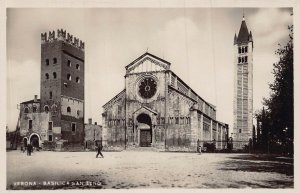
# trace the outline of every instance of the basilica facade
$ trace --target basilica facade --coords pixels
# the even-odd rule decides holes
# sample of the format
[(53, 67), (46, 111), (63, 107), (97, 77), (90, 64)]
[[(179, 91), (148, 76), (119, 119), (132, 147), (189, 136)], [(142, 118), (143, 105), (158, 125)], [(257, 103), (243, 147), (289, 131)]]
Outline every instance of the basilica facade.
[(216, 107), (205, 100), (194, 91), (171, 70), (171, 63), (147, 52), (125, 67), (126, 71), (125, 78), (125, 88), (113, 98), (103, 105), (102, 123), (103, 125), (102, 142), (105, 150), (114, 150), (133, 149), (141, 147), (151, 147), (159, 150), (172, 151), (196, 151), (199, 144), (203, 147), (210, 144), (214, 144), (216, 149), (223, 149), (227, 147), (228, 131), (228, 125), (216, 120)]

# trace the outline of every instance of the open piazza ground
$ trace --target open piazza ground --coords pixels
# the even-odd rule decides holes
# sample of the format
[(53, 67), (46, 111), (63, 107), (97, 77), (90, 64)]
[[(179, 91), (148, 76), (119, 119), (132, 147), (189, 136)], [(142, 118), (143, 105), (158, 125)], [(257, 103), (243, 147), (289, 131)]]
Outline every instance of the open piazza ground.
[(269, 155), (237, 154), (213, 153), (183, 153), (140, 151), (103, 152), (105, 158), (95, 158), (97, 152), (63, 152), (35, 151), (32, 156), (28, 156), (20, 151), (9, 151), (7, 154), (7, 189), (62, 189), (85, 188), (96, 189), (100, 188), (107, 189), (156, 188), (294, 188), (294, 170), (293, 159), (284, 157)]

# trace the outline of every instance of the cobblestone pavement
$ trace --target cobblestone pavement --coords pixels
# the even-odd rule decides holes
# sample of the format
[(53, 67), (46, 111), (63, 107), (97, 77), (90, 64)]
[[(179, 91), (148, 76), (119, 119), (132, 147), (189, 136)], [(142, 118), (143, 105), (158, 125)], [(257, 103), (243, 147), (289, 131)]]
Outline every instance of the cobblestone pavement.
[(114, 188), (118, 189), (137, 188), (250, 188), (294, 188), (293, 159), (288, 158), (262, 155), (236, 154), (216, 154), (204, 153), (200, 155), (195, 153), (148, 152), (136, 152), (132, 151), (114, 152), (103, 152), (105, 158), (95, 158), (97, 152), (48, 152), (46, 151), (34, 152), (32, 156), (26, 156), (26, 154), (19, 151), (7, 152), (7, 189), (55, 189), (90, 188)]

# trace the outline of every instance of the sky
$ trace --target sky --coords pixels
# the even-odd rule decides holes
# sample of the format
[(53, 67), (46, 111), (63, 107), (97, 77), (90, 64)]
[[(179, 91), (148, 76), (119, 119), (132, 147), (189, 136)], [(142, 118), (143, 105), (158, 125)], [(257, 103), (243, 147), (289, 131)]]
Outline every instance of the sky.
[(31, 9), (22, 8), (8, 8), (7, 13), (7, 123), (10, 130), (14, 130), (16, 126), (18, 115), (17, 105), (24, 101), (33, 99), (34, 95), (40, 96), (40, 85), (41, 45), (40, 34), (46, 32), (62, 28), (85, 42), (85, 123), (90, 117), (95, 122), (102, 123), (102, 106), (117, 94), (124, 89), (125, 66), (147, 51), (171, 63), (171, 70), (176, 74), (204, 99), (217, 107), (217, 120), (229, 124), (231, 131), (233, 122), (233, 105), (234, 49), (233, 42), (234, 34), (239, 32), (243, 14), (244, 13), (247, 26), (252, 33), (254, 42), (253, 101), (254, 111), (262, 107), (262, 97), (268, 97), (270, 92), (268, 84), (274, 80), (272, 73), (273, 63), (279, 60), (274, 51), (279, 48), (278, 43), (284, 45), (288, 39), (288, 25), (293, 24), (293, 18), (290, 14), (292, 10), (288, 8), (154, 8), (38, 8)]

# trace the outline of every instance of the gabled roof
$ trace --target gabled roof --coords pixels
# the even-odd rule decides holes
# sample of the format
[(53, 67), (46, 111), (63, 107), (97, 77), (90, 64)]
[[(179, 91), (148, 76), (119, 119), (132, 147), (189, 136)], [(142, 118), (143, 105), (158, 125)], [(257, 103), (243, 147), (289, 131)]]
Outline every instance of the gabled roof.
[(126, 70), (132, 65), (136, 63), (136, 62), (140, 60), (146, 56), (149, 56), (154, 58), (160, 61), (169, 65), (171, 64), (171, 63), (156, 56), (147, 52), (145, 53), (136, 59), (125, 67)]
[(146, 106), (142, 106), (142, 107), (133, 112), (133, 114), (139, 111), (144, 108), (145, 109), (148, 111), (149, 111), (154, 114), (157, 115), (158, 113), (150, 108)]
[(126, 89), (124, 89), (120, 92), (114, 97), (102, 106), (104, 109), (106, 105), (107, 105), (118, 98), (124, 93), (125, 93)]
[(249, 35), (250, 35), (248, 30), (244, 17), (243, 20), (241, 24), (240, 30), (237, 38), (237, 42), (239, 43), (248, 42), (249, 40)]
[(40, 99), (35, 100), (37, 101), (31, 100), (20, 103), (23, 104), (36, 103), (40, 103)]

